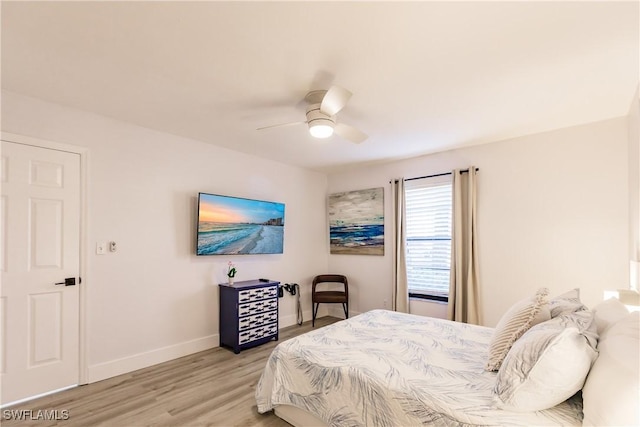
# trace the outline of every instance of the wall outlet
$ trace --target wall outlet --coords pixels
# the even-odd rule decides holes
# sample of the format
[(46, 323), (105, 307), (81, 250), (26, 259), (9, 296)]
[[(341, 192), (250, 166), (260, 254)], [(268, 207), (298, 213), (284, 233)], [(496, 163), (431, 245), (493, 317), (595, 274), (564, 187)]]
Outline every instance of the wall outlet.
[(96, 254), (98, 255), (102, 255), (106, 254), (107, 247), (107, 243), (105, 242), (97, 242), (96, 245)]
[(389, 300), (385, 299), (383, 301), (383, 308), (387, 309), (388, 307), (388, 301)]

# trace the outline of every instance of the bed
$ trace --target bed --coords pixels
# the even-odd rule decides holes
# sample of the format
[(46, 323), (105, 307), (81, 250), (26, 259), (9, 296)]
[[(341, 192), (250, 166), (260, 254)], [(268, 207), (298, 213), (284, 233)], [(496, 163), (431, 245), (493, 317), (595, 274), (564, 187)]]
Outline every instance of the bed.
[(494, 393), (497, 373), (485, 370), (489, 344), (495, 331), (490, 328), (383, 310), (374, 310), (305, 334), (279, 344), (272, 353), (256, 389), (257, 409), (261, 413), (275, 409), (277, 415), (296, 426), (320, 425), (337, 426), (396, 426), (429, 425), (437, 426), (486, 425), (540, 426), (547, 425), (581, 425), (583, 416), (580, 392), (551, 409), (525, 412), (506, 410), (497, 405)]

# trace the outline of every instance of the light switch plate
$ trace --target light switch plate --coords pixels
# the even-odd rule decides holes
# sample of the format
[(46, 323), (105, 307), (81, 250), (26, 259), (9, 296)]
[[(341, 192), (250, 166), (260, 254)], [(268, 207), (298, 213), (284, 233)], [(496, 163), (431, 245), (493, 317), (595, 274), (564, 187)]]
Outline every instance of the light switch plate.
[(96, 245), (96, 254), (98, 255), (102, 255), (106, 254), (107, 243), (105, 242), (98, 242)]

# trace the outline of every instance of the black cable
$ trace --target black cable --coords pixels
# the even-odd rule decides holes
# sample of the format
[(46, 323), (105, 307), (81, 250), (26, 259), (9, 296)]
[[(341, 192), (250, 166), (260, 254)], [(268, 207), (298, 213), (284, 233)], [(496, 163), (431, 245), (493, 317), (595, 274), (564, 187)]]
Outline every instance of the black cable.
[(303, 322), (303, 316), (300, 299), (300, 289), (298, 284), (293, 284), (293, 290), (292, 295), (297, 295), (297, 324), (302, 326)]
[(300, 299), (300, 289), (299, 285), (295, 283), (289, 284), (287, 283), (280, 287), (278, 291), (282, 291), (283, 288), (293, 296), (297, 296), (297, 324), (302, 326), (303, 320), (303, 316), (301, 304)]

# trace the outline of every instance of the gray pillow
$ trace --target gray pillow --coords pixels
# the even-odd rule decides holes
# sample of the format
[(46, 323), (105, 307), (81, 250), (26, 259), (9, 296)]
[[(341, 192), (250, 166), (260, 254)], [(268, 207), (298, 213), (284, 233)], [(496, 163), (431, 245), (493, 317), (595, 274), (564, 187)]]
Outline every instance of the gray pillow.
[(587, 310), (587, 308), (580, 300), (580, 291), (578, 287), (573, 289), (555, 297), (549, 300), (549, 307), (552, 319), (564, 314), (571, 313), (583, 310)]
[(502, 408), (515, 411), (537, 411), (547, 409), (562, 403), (582, 388), (593, 363), (597, 357), (597, 333), (593, 313), (587, 310), (562, 315), (532, 327), (514, 344), (503, 362), (497, 375), (494, 391), (498, 405)]

